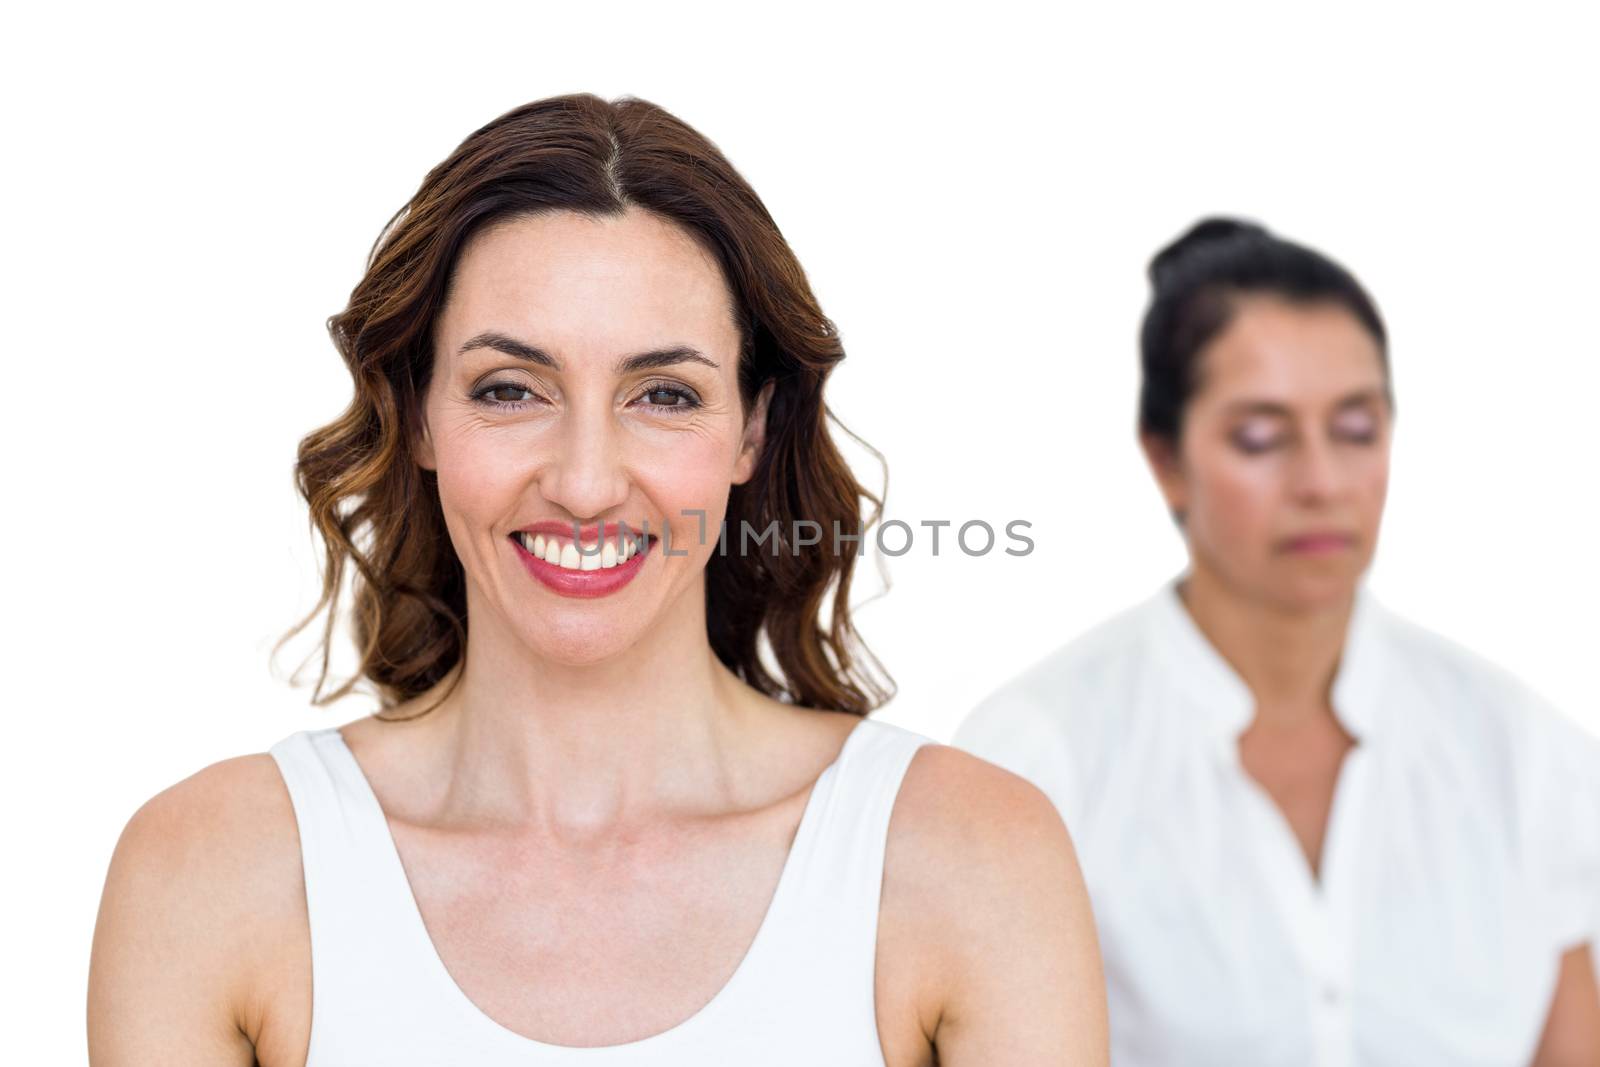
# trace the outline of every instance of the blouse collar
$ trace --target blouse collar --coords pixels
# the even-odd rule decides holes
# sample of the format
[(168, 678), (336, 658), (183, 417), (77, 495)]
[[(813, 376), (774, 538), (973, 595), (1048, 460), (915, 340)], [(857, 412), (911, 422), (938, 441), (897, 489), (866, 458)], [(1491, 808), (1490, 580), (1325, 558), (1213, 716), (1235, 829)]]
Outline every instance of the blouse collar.
[[(1236, 739), (1254, 718), (1255, 699), (1246, 683), (1198, 627), (1177, 592), (1186, 572), (1169, 579), (1150, 602), (1158, 651), (1176, 674), (1179, 688), (1204, 707), (1216, 732), (1229, 740)], [(1358, 582), (1344, 646), (1331, 690), (1331, 706), (1345, 728), (1360, 741), (1375, 736), (1383, 722), (1379, 710), (1385, 647), (1381, 632), (1385, 611), (1367, 588), (1364, 579)]]

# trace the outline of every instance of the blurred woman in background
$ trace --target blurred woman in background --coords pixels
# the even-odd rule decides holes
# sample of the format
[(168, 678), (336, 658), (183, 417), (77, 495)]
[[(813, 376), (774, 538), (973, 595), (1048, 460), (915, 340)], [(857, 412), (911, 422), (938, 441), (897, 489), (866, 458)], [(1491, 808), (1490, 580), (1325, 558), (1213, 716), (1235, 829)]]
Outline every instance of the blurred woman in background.
[(1033, 780), (1055, 799), (1075, 839), (1097, 918), (1108, 985), (1114, 1064), (1147, 1065), (1600, 1064), (1600, 1000), (1591, 955), (1600, 917), (1600, 765), (1595, 743), (1502, 669), (1385, 609), (1364, 586), (1386, 498), (1394, 408), (1385, 330), (1375, 304), (1352, 275), (1323, 255), (1240, 220), (1203, 220), (1153, 259), (1153, 295), (1142, 328), (1141, 446), (1188, 547), (1189, 567), (1147, 600), (1063, 646), (991, 695), (961, 725), (954, 742)]

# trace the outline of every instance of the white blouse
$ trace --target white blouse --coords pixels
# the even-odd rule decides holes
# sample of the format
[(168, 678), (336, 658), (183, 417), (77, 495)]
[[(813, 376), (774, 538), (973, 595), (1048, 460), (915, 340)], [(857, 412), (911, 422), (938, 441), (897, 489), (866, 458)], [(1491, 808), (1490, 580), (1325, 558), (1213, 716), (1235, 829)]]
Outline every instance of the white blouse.
[(952, 743), (1032, 780), (1053, 799), (1074, 837), (1094, 908), (1106, 974), (1114, 1065), (1526, 1065), (1538, 1045), (1563, 951), (1600, 936), (1600, 744), (1499, 667), (1381, 607), (1361, 586), (1332, 692), (1334, 711), (1357, 742), (1341, 763), (1317, 881), (1282, 812), (1241, 765), (1236, 739), (1255, 714), (1250, 689), (1197, 628), (1178, 595), (1179, 575), (1152, 596), (1050, 654), (986, 698), (962, 723)]

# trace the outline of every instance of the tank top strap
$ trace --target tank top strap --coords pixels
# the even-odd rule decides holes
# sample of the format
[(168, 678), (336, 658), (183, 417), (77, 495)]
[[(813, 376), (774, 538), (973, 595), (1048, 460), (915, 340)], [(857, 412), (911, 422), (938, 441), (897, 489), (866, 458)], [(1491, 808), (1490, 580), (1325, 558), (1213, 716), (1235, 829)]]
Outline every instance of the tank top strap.
[[(812, 1000), (813, 1018), (824, 1018), (843, 1035), (857, 1034), (863, 1043), (877, 1041), (874, 993), (878, 920), (889, 824), (903, 779), (917, 750), (934, 739), (883, 720), (865, 719), (849, 735), (834, 765), (818, 780), (808, 813), (792, 846), (791, 877), (772, 917), (773, 937), (760, 959), (760, 967), (774, 970), (751, 981), (753, 988), (786, 992), (790, 998)], [(774, 1017), (782, 1017), (781, 1006), (773, 1005)]]
[(934, 739), (884, 720), (864, 719), (849, 735), (830, 776), (819, 784), (816, 815), (806, 828), (806, 841), (796, 841), (799, 862), (796, 890), (803, 895), (836, 898), (847, 885), (867, 892), (856, 904), (871, 907), (874, 926), (890, 818), (903, 779), (917, 750)]
[(371, 1004), (409, 1004), (428, 999), (427, 975), (416, 966), (431, 948), (415, 919), (409, 889), (383, 812), (362, 771), (335, 726), (296, 732), (269, 748), (287, 787), (299, 830), (312, 953), (314, 1039), (320, 1022)]

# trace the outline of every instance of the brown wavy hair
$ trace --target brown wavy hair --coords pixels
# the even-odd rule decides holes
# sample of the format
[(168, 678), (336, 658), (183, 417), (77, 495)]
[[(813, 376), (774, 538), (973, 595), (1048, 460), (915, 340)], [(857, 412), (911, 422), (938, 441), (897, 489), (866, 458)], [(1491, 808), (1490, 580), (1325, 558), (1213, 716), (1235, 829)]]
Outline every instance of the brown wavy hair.
[[(628, 96), (611, 101), (578, 93), (520, 105), (476, 130), (427, 175), (415, 195), (385, 224), (346, 307), (328, 320), (329, 331), (354, 380), (354, 396), (341, 416), (301, 439), (294, 478), (323, 547), (322, 592), (314, 609), (275, 644), (272, 655), (326, 609), (320, 673), (311, 703), (321, 706), (347, 695), (362, 677), (376, 685), (383, 711), (425, 692), (452, 672), (466, 655), (465, 574), (444, 525), (435, 472), (418, 466), (412, 450), (420, 403), (432, 376), (434, 325), (448, 297), (455, 263), (470, 236), (491, 223), (559, 210), (609, 217), (639, 207), (680, 225), (714, 255), (730, 289), (741, 338), (739, 389), (747, 414), (763, 385), (773, 383), (764, 449), (752, 478), (730, 488), (727, 529), (793, 529), (795, 520), (817, 521), (823, 530), (864, 533), (882, 514), (882, 498), (860, 486), (829, 434), (823, 384), (845, 354), (835, 325), (824, 316), (796, 258), (758, 196), (711, 141), (656, 104)], [(763, 694), (798, 705), (864, 715), (891, 697), (895, 687), (852, 626), (848, 597), (856, 553), (841, 551), (825, 550), (713, 554), (706, 569), (706, 610), (710, 644), (722, 663)], [(354, 676), (323, 697), (346, 565), (352, 566), (352, 625), (359, 658)], [(863, 499), (874, 507), (863, 521)]]

